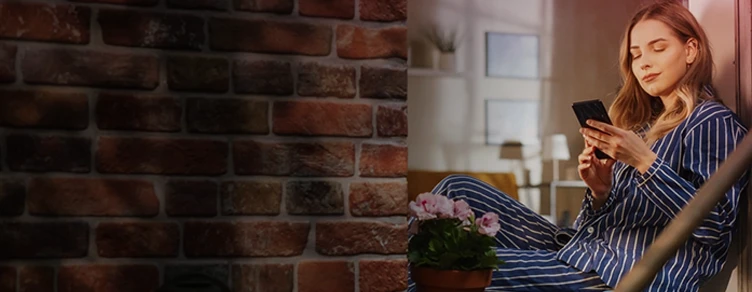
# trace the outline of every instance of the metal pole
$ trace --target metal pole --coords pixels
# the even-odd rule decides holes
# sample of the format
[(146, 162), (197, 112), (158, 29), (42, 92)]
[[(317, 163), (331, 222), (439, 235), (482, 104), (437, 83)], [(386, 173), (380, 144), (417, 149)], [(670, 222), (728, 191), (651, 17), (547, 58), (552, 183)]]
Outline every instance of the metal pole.
[(641, 258), (618, 284), (614, 291), (619, 292), (633, 291), (637, 292), (645, 289), (653, 280), (656, 275), (665, 264), (687, 240), (695, 229), (701, 225), (703, 221), (725, 194), (741, 176), (745, 170), (749, 169), (752, 162), (752, 135), (747, 135), (737, 147), (727, 158), (714, 175), (698, 190), (696, 194), (650, 246)]

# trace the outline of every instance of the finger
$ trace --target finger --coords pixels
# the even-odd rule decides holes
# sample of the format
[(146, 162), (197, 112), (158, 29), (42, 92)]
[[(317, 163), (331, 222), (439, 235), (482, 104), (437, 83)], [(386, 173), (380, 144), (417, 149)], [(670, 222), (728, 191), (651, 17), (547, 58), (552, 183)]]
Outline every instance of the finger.
[(611, 137), (609, 134), (601, 131), (591, 129), (583, 128), (579, 130), (586, 138), (591, 137), (602, 141), (607, 139)]
[(611, 134), (616, 134), (618, 133), (622, 130), (614, 126), (595, 120), (591, 119), (587, 121), (588, 125), (601, 131), (604, 132)]

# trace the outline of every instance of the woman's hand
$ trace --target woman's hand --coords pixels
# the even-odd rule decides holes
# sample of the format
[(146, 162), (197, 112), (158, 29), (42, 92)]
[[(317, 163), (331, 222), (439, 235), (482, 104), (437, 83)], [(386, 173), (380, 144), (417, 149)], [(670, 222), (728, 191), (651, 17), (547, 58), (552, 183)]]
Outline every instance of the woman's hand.
[(613, 164), (616, 160), (608, 159), (598, 159), (595, 155), (595, 147), (589, 144), (586, 139), (585, 144), (585, 148), (578, 157), (578, 169), (581, 179), (587, 184), (591, 191), (594, 199), (593, 208), (597, 210), (604, 204), (608, 196), (612, 183)]
[(614, 126), (593, 120), (588, 120), (587, 124), (599, 130), (599, 131), (581, 127), (580, 131), (585, 137), (587, 143), (599, 149), (617, 161), (621, 161), (636, 168), (641, 173), (645, 173), (655, 160), (657, 156), (638, 135), (633, 132), (620, 129)]

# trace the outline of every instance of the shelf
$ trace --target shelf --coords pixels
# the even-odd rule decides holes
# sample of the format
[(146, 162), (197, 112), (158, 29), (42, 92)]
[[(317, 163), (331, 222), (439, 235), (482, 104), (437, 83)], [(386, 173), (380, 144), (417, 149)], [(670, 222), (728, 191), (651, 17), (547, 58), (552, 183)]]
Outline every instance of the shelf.
[(579, 187), (588, 188), (587, 184), (583, 181), (578, 180), (575, 180), (571, 181), (555, 181), (551, 182), (552, 186), (563, 187)]
[(463, 74), (460, 72), (444, 71), (436, 69), (428, 68), (408, 68), (408, 76), (415, 76), (438, 77), (463, 77)]

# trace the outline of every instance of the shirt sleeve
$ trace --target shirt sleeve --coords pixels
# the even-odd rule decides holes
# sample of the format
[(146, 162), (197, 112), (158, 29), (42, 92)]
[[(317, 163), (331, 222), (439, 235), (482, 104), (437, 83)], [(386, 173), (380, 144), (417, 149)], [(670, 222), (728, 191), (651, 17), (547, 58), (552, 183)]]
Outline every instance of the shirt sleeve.
[[(681, 176), (658, 157), (645, 173), (634, 178), (638, 186), (636, 191), (646, 193), (648, 198), (665, 214), (672, 219), (676, 217), (681, 210), (695, 194), (698, 188), (708, 180), (736, 147), (746, 130), (741, 127), (731, 118), (716, 117), (710, 118), (691, 128), (683, 139), (684, 153), (681, 165)], [(699, 241), (706, 244), (716, 244), (724, 234), (730, 231), (735, 221), (740, 194), (746, 186), (748, 179), (746, 173), (738, 180), (718, 203), (698, 228), (693, 232), (692, 236)]]

